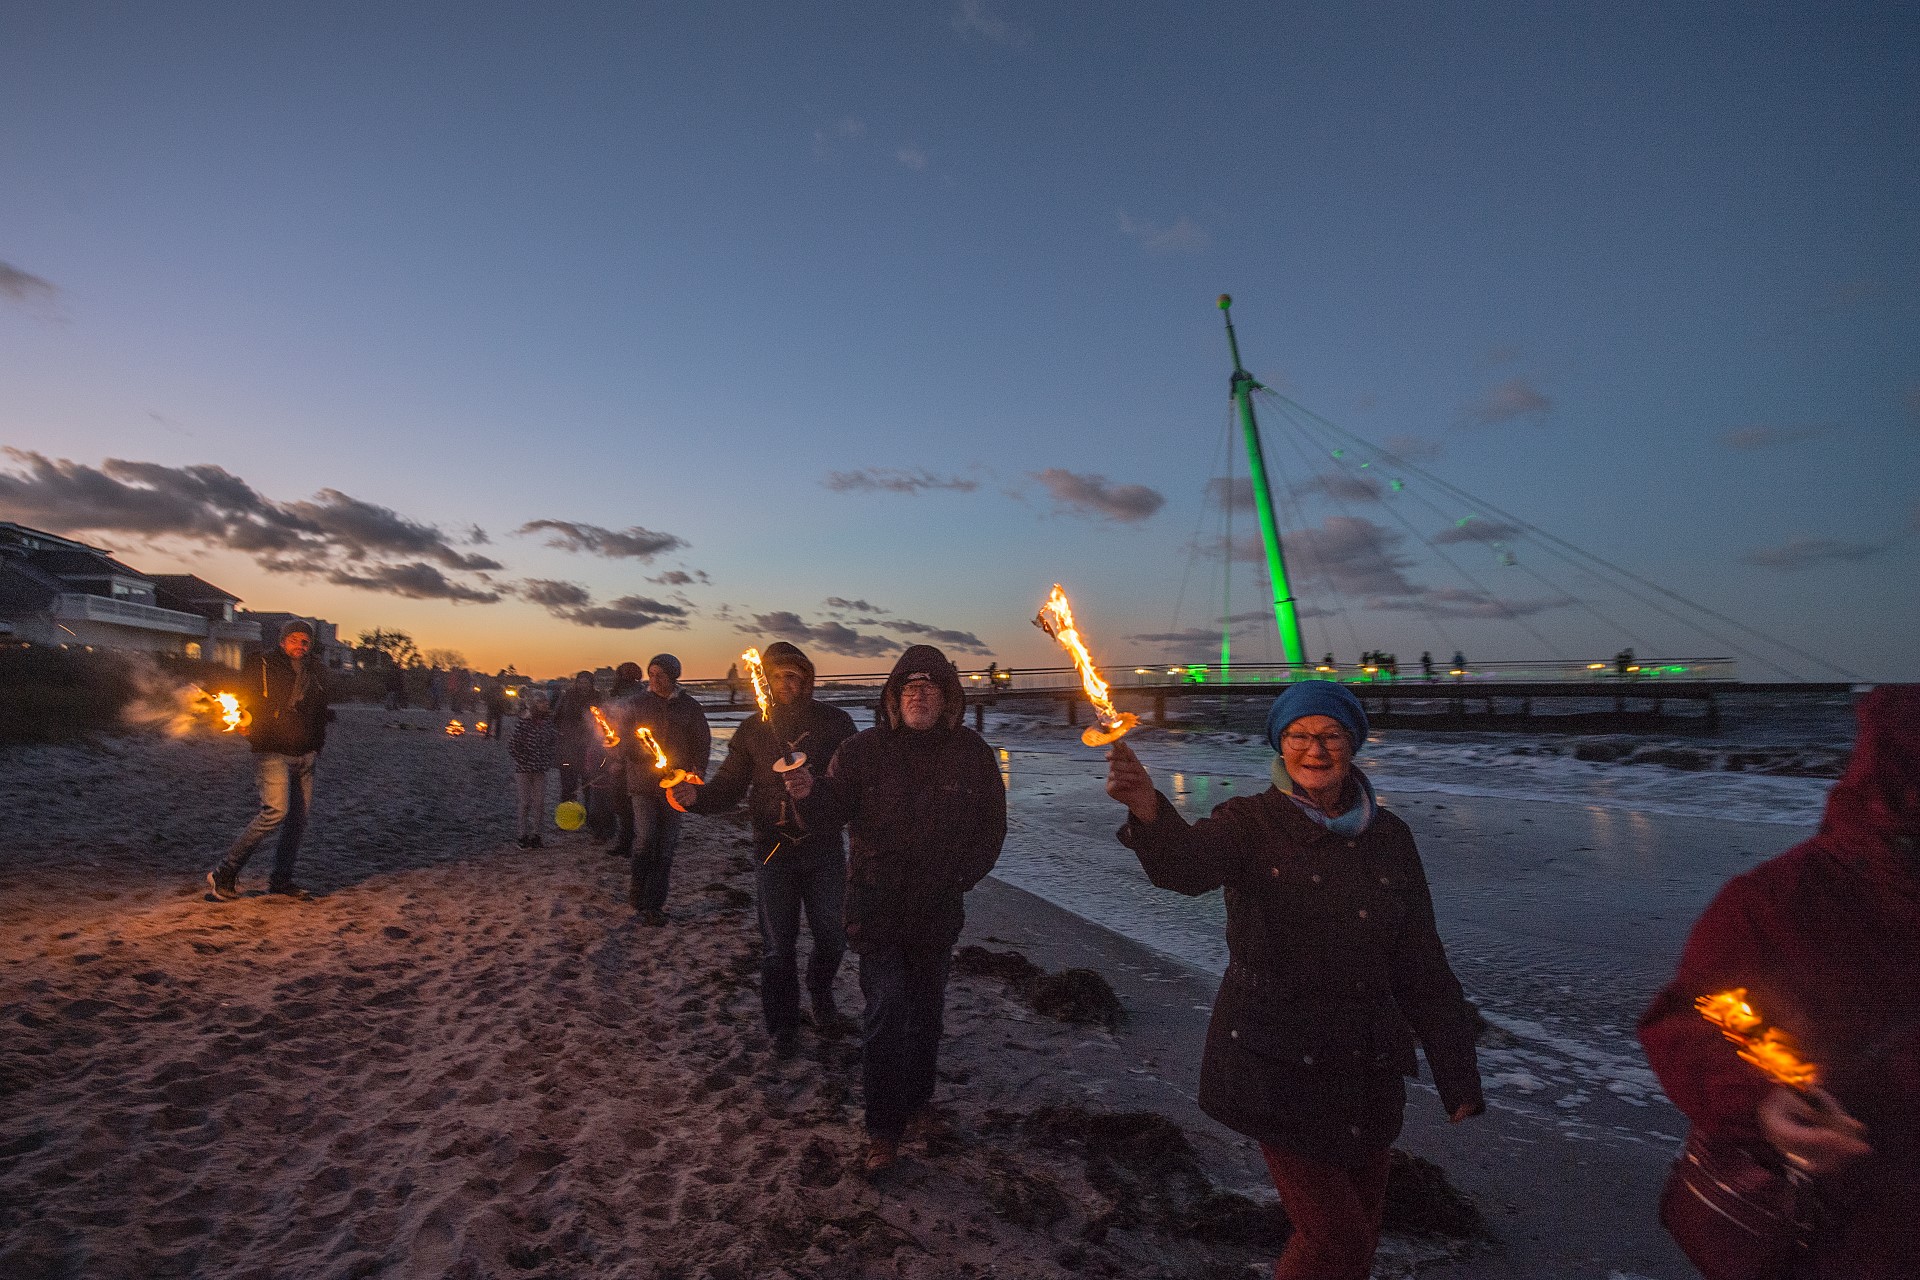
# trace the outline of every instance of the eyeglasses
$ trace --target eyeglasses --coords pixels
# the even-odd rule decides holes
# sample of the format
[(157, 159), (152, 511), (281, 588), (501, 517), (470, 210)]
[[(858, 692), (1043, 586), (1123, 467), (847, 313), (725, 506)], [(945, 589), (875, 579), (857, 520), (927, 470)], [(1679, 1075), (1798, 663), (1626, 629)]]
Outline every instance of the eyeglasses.
[(1281, 741), (1286, 748), (1298, 752), (1306, 752), (1316, 744), (1330, 754), (1336, 754), (1350, 748), (1350, 739), (1344, 731), (1333, 731), (1328, 733), (1314, 734), (1299, 732), (1289, 732), (1282, 735)]

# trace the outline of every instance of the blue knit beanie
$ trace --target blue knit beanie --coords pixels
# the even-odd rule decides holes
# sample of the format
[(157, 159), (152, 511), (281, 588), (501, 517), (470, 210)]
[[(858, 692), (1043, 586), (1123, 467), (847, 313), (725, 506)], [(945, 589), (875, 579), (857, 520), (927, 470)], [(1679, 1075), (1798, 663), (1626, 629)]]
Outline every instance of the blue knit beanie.
[(1280, 739), (1287, 727), (1302, 717), (1317, 715), (1327, 716), (1341, 723), (1352, 736), (1355, 748), (1366, 741), (1370, 732), (1369, 722), (1360, 700), (1344, 685), (1330, 681), (1310, 680), (1292, 684), (1273, 703), (1267, 718), (1266, 732), (1268, 741), (1277, 753), (1280, 749)]
[(658, 666), (664, 669), (670, 679), (676, 682), (681, 678), (682, 664), (676, 656), (669, 653), (660, 653), (649, 660), (648, 667)]

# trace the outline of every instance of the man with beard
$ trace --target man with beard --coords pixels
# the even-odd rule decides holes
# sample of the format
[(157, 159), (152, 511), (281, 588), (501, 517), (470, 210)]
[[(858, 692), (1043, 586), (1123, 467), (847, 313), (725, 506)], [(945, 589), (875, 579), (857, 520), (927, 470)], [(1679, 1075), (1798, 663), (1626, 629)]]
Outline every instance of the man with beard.
[(267, 892), (297, 899), (308, 896), (293, 883), (294, 867), (311, 803), (315, 766), (331, 718), (323, 664), (313, 651), (314, 627), (296, 618), (284, 626), (277, 649), (262, 653), (248, 668), (247, 697), (251, 719), (246, 730), (254, 756), (260, 811), (206, 877), (214, 897), (224, 901), (238, 898), (237, 876), (260, 843), (277, 830), (279, 834)]
[(851, 847), (845, 913), (849, 945), (858, 953), (863, 997), (863, 1080), (868, 1146), (864, 1169), (875, 1175), (894, 1165), (902, 1138), (934, 1136), (946, 1127), (931, 1108), (952, 951), (964, 925), (964, 896), (996, 863), (1006, 831), (1005, 789), (990, 746), (963, 723), (964, 696), (958, 673), (938, 648), (916, 644), (901, 655), (883, 688), (879, 723), (851, 738), (835, 753), (823, 779), (804, 766), (783, 775), (803, 821), (813, 830), (847, 824)]
[(764, 1021), (777, 1058), (792, 1058), (796, 1052), (800, 1017), (797, 945), (803, 906), (813, 942), (805, 977), (814, 1026), (822, 1036), (837, 1037), (844, 1029), (832, 991), (847, 944), (842, 920), (846, 866), (842, 826), (809, 827), (801, 822), (774, 765), (796, 752), (824, 766), (856, 729), (847, 712), (813, 699), (815, 667), (795, 645), (776, 641), (765, 650), (764, 663), (772, 704), (767, 716), (751, 715), (734, 732), (726, 759), (712, 780), (699, 789), (682, 783), (674, 797), (691, 812), (710, 815), (730, 811), (746, 796), (753, 819), (757, 916), (762, 941), (761, 990)]

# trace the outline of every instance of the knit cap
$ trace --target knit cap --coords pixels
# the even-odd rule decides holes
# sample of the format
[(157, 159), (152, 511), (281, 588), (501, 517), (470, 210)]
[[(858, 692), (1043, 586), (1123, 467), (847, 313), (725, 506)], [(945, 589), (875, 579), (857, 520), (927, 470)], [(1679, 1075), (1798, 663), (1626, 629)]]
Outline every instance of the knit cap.
[(1355, 748), (1367, 740), (1371, 729), (1361, 701), (1344, 685), (1332, 681), (1309, 680), (1292, 684), (1274, 701), (1267, 717), (1266, 736), (1273, 749), (1279, 752), (1281, 737), (1289, 725), (1305, 716), (1322, 715), (1335, 719), (1350, 732)]

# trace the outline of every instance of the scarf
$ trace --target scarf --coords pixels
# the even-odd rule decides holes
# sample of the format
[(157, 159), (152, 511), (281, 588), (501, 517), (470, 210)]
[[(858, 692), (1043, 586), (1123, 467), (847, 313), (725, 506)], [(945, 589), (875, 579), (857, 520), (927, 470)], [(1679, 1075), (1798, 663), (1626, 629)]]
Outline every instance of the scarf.
[(1350, 768), (1349, 780), (1357, 786), (1358, 795), (1355, 803), (1337, 817), (1329, 815), (1298, 791), (1280, 756), (1275, 755), (1270, 771), (1275, 787), (1288, 797), (1302, 812), (1317, 824), (1335, 834), (1352, 837), (1366, 831), (1377, 811), (1377, 803), (1369, 780), (1358, 767)]

